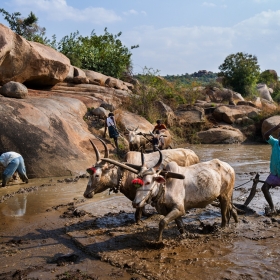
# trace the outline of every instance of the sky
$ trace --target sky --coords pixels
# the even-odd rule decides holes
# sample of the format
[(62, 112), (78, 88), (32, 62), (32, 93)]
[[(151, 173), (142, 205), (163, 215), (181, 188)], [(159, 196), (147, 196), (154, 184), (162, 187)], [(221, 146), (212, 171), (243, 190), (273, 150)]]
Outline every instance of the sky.
[[(98, 36), (104, 34), (104, 29), (115, 35), (122, 31), (120, 38), (123, 45), (130, 49), (132, 54), (133, 74), (143, 73), (145, 67), (158, 71), (161, 76), (191, 74), (200, 70), (219, 72), (219, 67), (228, 55), (240, 52), (256, 55), (261, 70), (274, 69), (280, 76), (280, 0), (212, 0), (206, 1), (192, 0), (79, 0), (1, 0), (0, 7), (10, 13), (20, 12), (22, 17), (27, 17), (31, 11), (37, 16), (39, 26), (46, 28), (46, 35), (50, 40), (54, 34), (59, 42), (64, 36), (77, 31), (84, 36), (89, 36), (93, 30)], [(9, 26), (3, 15), (0, 13), (0, 23)], [(131, 49), (129, 47), (139, 44), (139, 48)]]

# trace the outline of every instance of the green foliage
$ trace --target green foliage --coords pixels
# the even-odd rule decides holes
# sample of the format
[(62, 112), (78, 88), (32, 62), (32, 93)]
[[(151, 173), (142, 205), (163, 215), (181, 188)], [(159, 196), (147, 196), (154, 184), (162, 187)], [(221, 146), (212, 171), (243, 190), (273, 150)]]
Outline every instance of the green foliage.
[(250, 54), (245, 54), (239, 51), (238, 53), (227, 56), (223, 63), (218, 67), (221, 72), (217, 74), (225, 78), (223, 82), (224, 86), (230, 88), (235, 91), (240, 93), (244, 96), (247, 96), (253, 93), (256, 87), (257, 82), (260, 74), (260, 69), (258, 64), (257, 57)]
[(189, 85), (190, 85), (195, 82), (202, 84), (200, 85), (205, 85), (216, 80), (217, 76), (217, 73), (209, 72), (211, 71), (204, 73), (206, 72), (199, 71), (198, 73), (196, 72), (192, 74), (188, 74), (188, 73), (181, 75), (171, 75), (163, 76), (163, 78), (170, 82), (178, 83), (186, 86)]
[(10, 29), (19, 35), (30, 41), (38, 42), (46, 45), (50, 45), (51, 44), (50, 40), (45, 37), (46, 29), (41, 27), (37, 24), (38, 20), (38, 19), (32, 11), (30, 13), (27, 18), (21, 18), (21, 13), (17, 12), (11, 14), (4, 10), (5, 9), (0, 9), (0, 13), (4, 14), (4, 19), (9, 23)]
[(167, 82), (163, 77), (159, 76), (159, 72), (157, 69), (156, 71), (150, 68), (144, 67), (143, 74), (135, 76), (139, 82), (129, 100), (127, 105), (127, 109), (146, 118), (151, 122), (155, 121), (156, 119), (161, 118), (161, 113), (157, 105), (158, 100), (163, 102), (172, 108), (176, 108), (178, 104), (186, 103), (185, 94), (185, 88), (178, 84)]
[[(61, 41), (57, 43), (56, 49), (65, 55), (70, 59), (72, 65), (79, 67), (79, 68), (91, 70), (102, 73), (105, 75), (111, 76), (117, 78), (121, 78), (126, 72), (130, 71), (131, 65), (131, 53), (128, 48), (123, 45), (119, 38), (122, 33), (120, 32), (116, 35), (110, 34), (105, 27), (103, 35), (98, 36), (92, 30), (91, 36), (82, 37), (78, 31), (73, 33), (68, 36), (63, 37)], [(131, 49), (139, 47), (138, 45), (136, 46), (132, 46)]]
[(274, 87), (274, 90), (272, 94), (271, 95), (272, 99), (279, 104), (280, 102), (280, 84), (278, 81), (277, 83)]
[(202, 99), (201, 92), (198, 88), (202, 85), (194, 81), (189, 85), (178, 83), (180, 82), (171, 82), (159, 75), (159, 71), (157, 69), (156, 71), (150, 68), (144, 67), (143, 74), (134, 76), (139, 82), (136, 86), (128, 101), (126, 105), (126, 109), (132, 112), (140, 115), (144, 117), (151, 122), (153, 122), (157, 119), (164, 119), (165, 117), (158, 103), (160, 101), (169, 106), (174, 110), (181, 104), (192, 104), (198, 99)]
[(266, 70), (262, 72), (259, 77), (258, 83), (264, 83), (268, 86), (272, 88), (274, 88), (278, 83), (276, 75), (269, 70)]

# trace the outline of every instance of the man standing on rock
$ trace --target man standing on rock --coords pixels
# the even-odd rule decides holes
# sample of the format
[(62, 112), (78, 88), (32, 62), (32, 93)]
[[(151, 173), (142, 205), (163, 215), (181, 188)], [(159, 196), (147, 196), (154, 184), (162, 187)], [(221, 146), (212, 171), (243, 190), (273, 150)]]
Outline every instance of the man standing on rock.
[(109, 135), (109, 137), (114, 139), (115, 145), (117, 149), (117, 152), (119, 152), (118, 140), (119, 134), (119, 133), (116, 126), (116, 122), (114, 116), (113, 112), (109, 113), (107, 118), (105, 122), (104, 139), (106, 135), (107, 126), (108, 127)]
[(5, 152), (7, 153), (3, 153), (0, 157), (0, 162), (5, 168), (5, 169), (2, 174), (2, 187), (5, 187), (14, 173), (15, 172), (17, 171), (20, 177), (23, 182), (28, 183), (28, 178), (26, 174), (26, 170), (23, 157), (19, 154), (15, 152)]
[(272, 198), (270, 194), (269, 189), (277, 186), (280, 186), (280, 141), (279, 143), (280, 137), (280, 133), (279, 131), (278, 138), (278, 139), (274, 138), (271, 134), (275, 131), (280, 128), (280, 124), (278, 124), (266, 132), (264, 135), (265, 140), (271, 145), (272, 149), (270, 161), (270, 174), (265, 181), (265, 182), (261, 188), (266, 200), (268, 203), (271, 209), (271, 214), (276, 213), (276, 210), (273, 203)]

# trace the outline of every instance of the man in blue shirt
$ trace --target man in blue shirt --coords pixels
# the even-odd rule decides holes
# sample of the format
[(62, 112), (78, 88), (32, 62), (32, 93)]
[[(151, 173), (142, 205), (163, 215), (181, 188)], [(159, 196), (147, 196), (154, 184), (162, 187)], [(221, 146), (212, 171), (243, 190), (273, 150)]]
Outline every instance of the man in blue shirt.
[(270, 174), (265, 181), (265, 182), (261, 188), (266, 200), (268, 203), (271, 209), (271, 213), (276, 213), (276, 210), (273, 203), (269, 190), (272, 187), (280, 186), (280, 141), (279, 143), (280, 137), (280, 133), (279, 131), (278, 138), (278, 139), (274, 138), (271, 134), (275, 131), (280, 128), (280, 124), (278, 124), (266, 132), (264, 135), (265, 140), (271, 145), (272, 149), (270, 161)]

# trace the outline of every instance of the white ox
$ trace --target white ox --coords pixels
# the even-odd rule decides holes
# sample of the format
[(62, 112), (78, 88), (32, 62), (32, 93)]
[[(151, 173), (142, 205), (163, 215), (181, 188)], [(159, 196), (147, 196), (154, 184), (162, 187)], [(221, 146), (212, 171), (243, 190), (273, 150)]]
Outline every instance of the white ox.
[[(134, 167), (141, 166), (141, 152), (128, 152), (126, 158), (126, 163), (121, 163), (109, 158), (109, 152), (107, 147), (103, 140), (99, 139), (102, 143), (105, 150), (105, 154), (104, 158), (101, 158), (98, 149), (92, 141), (91, 142), (96, 154), (96, 162), (92, 167), (87, 170), (90, 174), (86, 189), (83, 196), (87, 198), (92, 198), (94, 194), (103, 192), (108, 189), (114, 190), (115, 192), (119, 191), (132, 201), (135, 197), (136, 193), (136, 188), (131, 184), (132, 180), (136, 178), (137, 171), (139, 170)], [(162, 169), (169, 161), (174, 161), (183, 166), (191, 165), (199, 162), (199, 158), (192, 150), (180, 148), (178, 149), (168, 150), (162, 151), (163, 159), (161, 163)], [(147, 166), (151, 167), (158, 165), (157, 152), (145, 155)], [(142, 208), (137, 207), (135, 215), (135, 219), (137, 223), (140, 221), (142, 213)]]
[(132, 151), (139, 151), (142, 146), (145, 151), (146, 144), (149, 143), (147, 142), (149, 141), (142, 136), (142, 135), (137, 133), (138, 127), (135, 129), (130, 129), (126, 128), (126, 129), (128, 132), (129, 150)]
[(132, 204), (136, 209), (143, 207), (146, 203), (154, 205), (159, 214), (166, 216), (159, 222), (159, 229), (158, 240), (162, 241), (162, 234), (165, 227), (169, 222), (175, 220), (180, 233), (184, 233), (185, 231), (182, 219), (187, 210), (194, 208), (203, 208), (218, 198), (220, 202), (222, 221), (221, 226), (226, 227), (232, 214), (236, 222), (238, 222), (236, 210), (232, 206), (232, 197), (235, 180), (235, 173), (233, 169), (229, 164), (218, 159), (214, 159), (210, 161), (200, 163), (187, 167), (181, 167), (175, 162), (169, 162), (166, 166), (165, 177), (161, 175), (162, 171), (156, 171), (157, 166), (154, 168), (149, 168), (144, 165), (141, 169), (138, 175), (143, 181), (143, 185), (137, 189), (136, 195)]
[[(171, 135), (169, 131), (165, 129), (161, 130), (158, 130), (159, 134), (150, 132), (149, 134), (145, 133), (146, 134), (139, 132), (138, 135), (143, 135), (153, 146), (153, 151), (157, 151), (157, 149), (163, 150), (168, 149), (173, 147), (171, 145), (172, 139)], [(150, 137), (152, 138), (149, 138)]]

